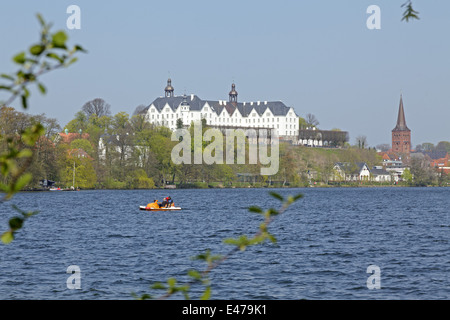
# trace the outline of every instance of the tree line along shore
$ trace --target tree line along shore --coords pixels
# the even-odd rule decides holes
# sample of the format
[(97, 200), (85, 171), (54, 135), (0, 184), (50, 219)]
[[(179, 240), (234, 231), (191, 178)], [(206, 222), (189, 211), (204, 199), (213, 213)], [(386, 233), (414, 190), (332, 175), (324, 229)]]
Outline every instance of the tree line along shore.
[[(383, 160), (375, 148), (368, 148), (357, 144), (353, 146), (347, 143), (337, 148), (317, 148), (295, 145), (285, 142), (279, 143), (279, 169), (275, 175), (267, 176), (260, 175), (261, 163), (253, 164), (174, 164), (171, 160), (171, 150), (178, 143), (171, 140), (172, 133), (169, 129), (149, 124), (142, 115), (136, 113), (131, 116), (124, 111), (111, 116), (108, 104), (95, 110), (87, 104), (62, 128), (57, 120), (43, 115), (29, 115), (8, 107), (1, 107), (0, 112), (0, 125), (1, 129), (0, 152), (8, 148), (8, 139), (20, 139), (17, 133), (35, 123), (40, 123), (45, 127), (45, 131), (33, 148), (33, 159), (28, 171), (33, 177), (23, 190), (42, 190), (42, 180), (54, 181), (54, 185), (64, 188), (97, 189), (141, 189), (164, 188), (236, 188), (259, 187), (324, 187), (347, 186), (413, 186), (418, 185), (435, 186), (449, 186), (449, 176), (438, 172), (425, 163), (406, 163), (410, 175), (396, 181), (376, 181), (370, 176), (364, 180), (357, 178), (357, 164), (364, 163), (368, 169), (383, 165)], [(348, 163), (350, 172), (356, 178), (348, 179), (336, 173), (336, 163)], [(2, 183), (8, 183), (7, 177), (1, 176)], [(248, 148), (245, 153), (248, 159)]]

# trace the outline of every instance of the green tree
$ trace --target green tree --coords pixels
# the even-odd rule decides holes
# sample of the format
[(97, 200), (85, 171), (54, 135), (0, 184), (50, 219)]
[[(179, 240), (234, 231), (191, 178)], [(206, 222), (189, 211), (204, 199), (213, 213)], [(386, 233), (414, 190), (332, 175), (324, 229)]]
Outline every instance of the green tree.
[(176, 122), (176, 128), (178, 129), (182, 129), (184, 125), (183, 122), (184, 121), (180, 118), (178, 118)]
[(435, 150), (435, 148), (434, 144), (429, 142), (426, 142), (421, 144), (422, 151), (427, 152), (431, 152)]
[(406, 183), (410, 185), (411, 184), (412, 184), (413, 177), (411, 172), (409, 168), (407, 168), (403, 171), (402, 176), (402, 178)]
[(413, 177), (413, 181), (414, 185), (419, 186), (425, 186), (430, 185), (434, 183), (436, 178), (436, 175), (432, 168), (430, 167), (429, 162), (424, 159), (416, 158), (412, 158), (410, 166), (410, 171)]
[(79, 157), (75, 155), (68, 154), (63, 161), (60, 177), (61, 175), (61, 181), (65, 187), (72, 186), (76, 188), (78, 187), (84, 189), (90, 189), (94, 188), (97, 182), (96, 174), (93, 166), (92, 159), (84, 157)]
[(149, 178), (143, 169), (135, 169), (129, 177), (127, 185), (128, 190), (129, 189), (151, 189), (155, 187), (155, 184), (152, 178)]
[(94, 154), (94, 149), (92, 145), (88, 140), (84, 139), (76, 139), (71, 142), (70, 147), (73, 149), (79, 149), (83, 150), (89, 154), (91, 156), (95, 155)]
[(437, 145), (435, 149), (435, 150), (440, 151), (445, 151), (449, 153), (450, 153), (450, 142), (448, 141), (440, 141)]
[(89, 120), (87, 116), (84, 112), (80, 111), (75, 114), (75, 118), (68, 123), (65, 127), (69, 132), (70, 133), (79, 133), (80, 129), (84, 133), (88, 126), (88, 120)]
[(303, 117), (299, 117), (299, 129), (305, 129), (309, 126), (308, 125), (306, 121)]

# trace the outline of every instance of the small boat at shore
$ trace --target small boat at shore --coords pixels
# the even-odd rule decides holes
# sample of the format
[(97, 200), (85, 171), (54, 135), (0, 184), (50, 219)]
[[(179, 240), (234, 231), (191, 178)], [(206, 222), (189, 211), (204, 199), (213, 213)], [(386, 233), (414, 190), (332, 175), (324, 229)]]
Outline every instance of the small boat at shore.
[(174, 211), (181, 210), (181, 207), (174, 207), (176, 206), (168, 207), (156, 207), (140, 206), (140, 210), (151, 211)]
[(72, 188), (74, 187), (68, 188), (53, 187), (47, 190), (50, 191), (80, 191), (80, 189), (78, 188)]

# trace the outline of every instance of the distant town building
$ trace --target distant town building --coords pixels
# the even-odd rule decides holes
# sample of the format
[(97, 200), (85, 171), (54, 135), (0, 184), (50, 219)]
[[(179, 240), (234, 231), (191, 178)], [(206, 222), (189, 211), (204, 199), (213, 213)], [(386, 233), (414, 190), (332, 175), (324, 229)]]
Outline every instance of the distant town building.
[(147, 121), (153, 124), (170, 128), (171, 130), (175, 130), (181, 123), (185, 126), (189, 126), (192, 122), (199, 121), (205, 121), (207, 126), (220, 128), (265, 129), (276, 129), (280, 138), (289, 138), (297, 142), (298, 138), (299, 122), (299, 118), (292, 107), (288, 107), (282, 101), (268, 101), (238, 102), (238, 93), (233, 82), (228, 101), (224, 100), (204, 100), (193, 94), (189, 95), (178, 96), (174, 95), (174, 90), (171, 79), (168, 79), (165, 89), (165, 96), (157, 98), (146, 108), (142, 112), (146, 117)]
[(411, 130), (407, 127), (405, 117), (402, 96), (400, 96), (400, 101), (397, 122), (396, 127), (392, 131), (392, 152), (397, 153), (409, 154), (411, 150)]
[(423, 152), (424, 156), (427, 157), (431, 167), (436, 169), (439, 172), (444, 172), (445, 174), (449, 174), (450, 172), (450, 157), (447, 151), (443, 150), (434, 150), (436, 151), (427, 152)]
[(85, 140), (89, 139), (89, 134), (85, 133), (78, 133), (60, 132), (55, 138), (55, 143), (59, 143), (60, 142), (70, 144), (73, 140), (80, 139), (85, 139)]
[(377, 182), (391, 182), (393, 179), (393, 175), (382, 166), (375, 166), (370, 169), (371, 176), (371, 180)]
[(382, 156), (382, 166), (385, 170), (391, 174), (391, 179), (396, 182), (401, 181), (402, 181), (402, 176), (404, 171), (407, 167), (405, 165), (401, 155), (390, 151), (386, 152), (379, 152), (378, 154)]
[(393, 179), (392, 174), (388, 171), (382, 166), (375, 166), (371, 168), (364, 162), (357, 162), (353, 163), (349, 162), (336, 162), (333, 168), (333, 172), (329, 180), (336, 182), (359, 182), (363, 181), (384, 182), (391, 182)]
[(298, 132), (298, 144), (310, 147), (335, 147), (344, 146), (345, 143), (349, 141), (349, 135), (347, 131), (333, 130), (320, 130), (314, 127), (310, 127), (312, 128), (300, 129)]
[[(106, 160), (108, 153), (115, 153), (119, 155), (124, 159), (121, 160), (126, 160), (132, 157), (133, 150), (133, 146), (131, 140), (127, 140), (122, 137), (122, 138), (118, 135), (113, 135), (105, 134), (100, 136), (99, 140), (98, 149), (99, 159), (103, 161)], [(135, 148), (141, 148), (140, 146)]]

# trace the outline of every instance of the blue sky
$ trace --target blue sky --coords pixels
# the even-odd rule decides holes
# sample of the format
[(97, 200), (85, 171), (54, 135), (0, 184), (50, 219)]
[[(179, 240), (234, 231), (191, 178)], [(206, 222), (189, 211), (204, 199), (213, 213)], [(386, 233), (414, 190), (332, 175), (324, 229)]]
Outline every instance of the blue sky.
[[(294, 108), (300, 117), (312, 112), (317, 117), (322, 129), (338, 128), (349, 131), (352, 145), (357, 135), (365, 135), (371, 146), (391, 142), (391, 130), (395, 128), (400, 92), (403, 96), (407, 124), (412, 131), (412, 144), (450, 140), (450, 40), (450, 1), (435, 1), (413, 0), (414, 8), (420, 12), (420, 21), (401, 22), (403, 0), (283, 1), (135, 1), (49, 1), (24, 0), (0, 3), (0, 71), (4, 73), (16, 70), (10, 58), (38, 40), (39, 25), (35, 16), (38, 12), (54, 24), (53, 30), (64, 29), (70, 37), (69, 44), (82, 44), (90, 53), (81, 56), (79, 61), (68, 69), (48, 74), (42, 79), (49, 92), (43, 97), (33, 90), (29, 112), (34, 114), (43, 113), (58, 120), (63, 127), (87, 101), (99, 97), (110, 103), (113, 114), (123, 110), (131, 114), (138, 105), (147, 105), (162, 94), (169, 74), (177, 95), (193, 93), (204, 99), (227, 99), (233, 80), (239, 94), (238, 101), (281, 101)], [(81, 30), (66, 29), (67, 6), (77, 4), (81, 10)], [(381, 30), (369, 30), (366, 26), (368, 5), (378, 5), (381, 10)]]

